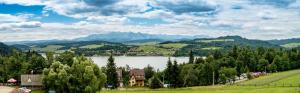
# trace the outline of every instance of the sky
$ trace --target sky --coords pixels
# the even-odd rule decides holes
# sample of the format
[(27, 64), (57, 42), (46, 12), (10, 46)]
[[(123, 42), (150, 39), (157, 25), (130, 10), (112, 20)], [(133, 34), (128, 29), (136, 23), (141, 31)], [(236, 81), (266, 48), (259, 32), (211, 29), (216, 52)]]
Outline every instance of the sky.
[(238, 35), (246, 38), (266, 40), (275, 39), (300, 38), (300, 0), (0, 0), (0, 41), (4, 42), (17, 41), (59, 39), (70, 39), (87, 36), (93, 34), (97, 34), (113, 32), (138, 32), (152, 34), (187, 35), (203, 35), (213, 37), (232, 35)]

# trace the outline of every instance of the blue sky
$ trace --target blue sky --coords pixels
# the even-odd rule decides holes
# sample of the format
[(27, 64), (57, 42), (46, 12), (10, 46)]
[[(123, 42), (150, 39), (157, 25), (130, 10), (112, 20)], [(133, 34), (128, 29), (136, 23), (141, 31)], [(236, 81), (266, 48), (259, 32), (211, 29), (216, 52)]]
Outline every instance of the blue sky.
[(153, 34), (192, 35), (202, 35), (214, 37), (229, 35), (238, 35), (252, 39), (261, 39), (266, 40), (273, 39), (300, 38), (300, 0), (0, 0), (0, 41), (7, 41), (39, 40), (52, 39), (69, 39), (86, 36), (92, 34), (114, 32), (139, 32)]

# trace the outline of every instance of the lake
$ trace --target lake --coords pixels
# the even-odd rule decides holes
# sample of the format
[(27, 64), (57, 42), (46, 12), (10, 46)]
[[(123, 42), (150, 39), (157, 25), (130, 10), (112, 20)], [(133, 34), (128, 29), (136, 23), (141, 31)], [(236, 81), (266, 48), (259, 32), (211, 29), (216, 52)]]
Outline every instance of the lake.
[[(161, 69), (159, 70), (165, 69), (168, 59), (168, 57), (158, 56), (114, 56), (115, 62), (118, 67), (122, 66), (125, 67), (127, 63), (131, 68), (143, 68), (147, 66), (148, 64), (155, 68), (156, 69)], [(107, 62), (108, 56), (99, 56), (95, 57), (90, 57), (98, 66), (103, 67), (101, 66), (106, 66)], [(187, 63), (189, 58), (187, 57), (171, 57), (172, 62), (175, 58), (176, 59), (178, 63), (183, 63), (183, 62)]]

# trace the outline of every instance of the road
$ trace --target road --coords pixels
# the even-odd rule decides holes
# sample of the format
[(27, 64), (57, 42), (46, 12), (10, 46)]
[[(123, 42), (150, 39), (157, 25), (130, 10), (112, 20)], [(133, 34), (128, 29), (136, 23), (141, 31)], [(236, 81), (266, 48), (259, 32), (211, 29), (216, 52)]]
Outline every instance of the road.
[(14, 89), (15, 88), (4, 86), (0, 86), (0, 93), (11, 93)]

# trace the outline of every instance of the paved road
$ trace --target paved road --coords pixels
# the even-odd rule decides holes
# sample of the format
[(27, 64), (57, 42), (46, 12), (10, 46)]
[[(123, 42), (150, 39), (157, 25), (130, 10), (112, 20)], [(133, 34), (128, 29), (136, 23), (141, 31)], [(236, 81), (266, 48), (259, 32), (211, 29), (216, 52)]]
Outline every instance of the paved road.
[(10, 93), (15, 89), (10, 87), (5, 86), (0, 86), (0, 93)]

